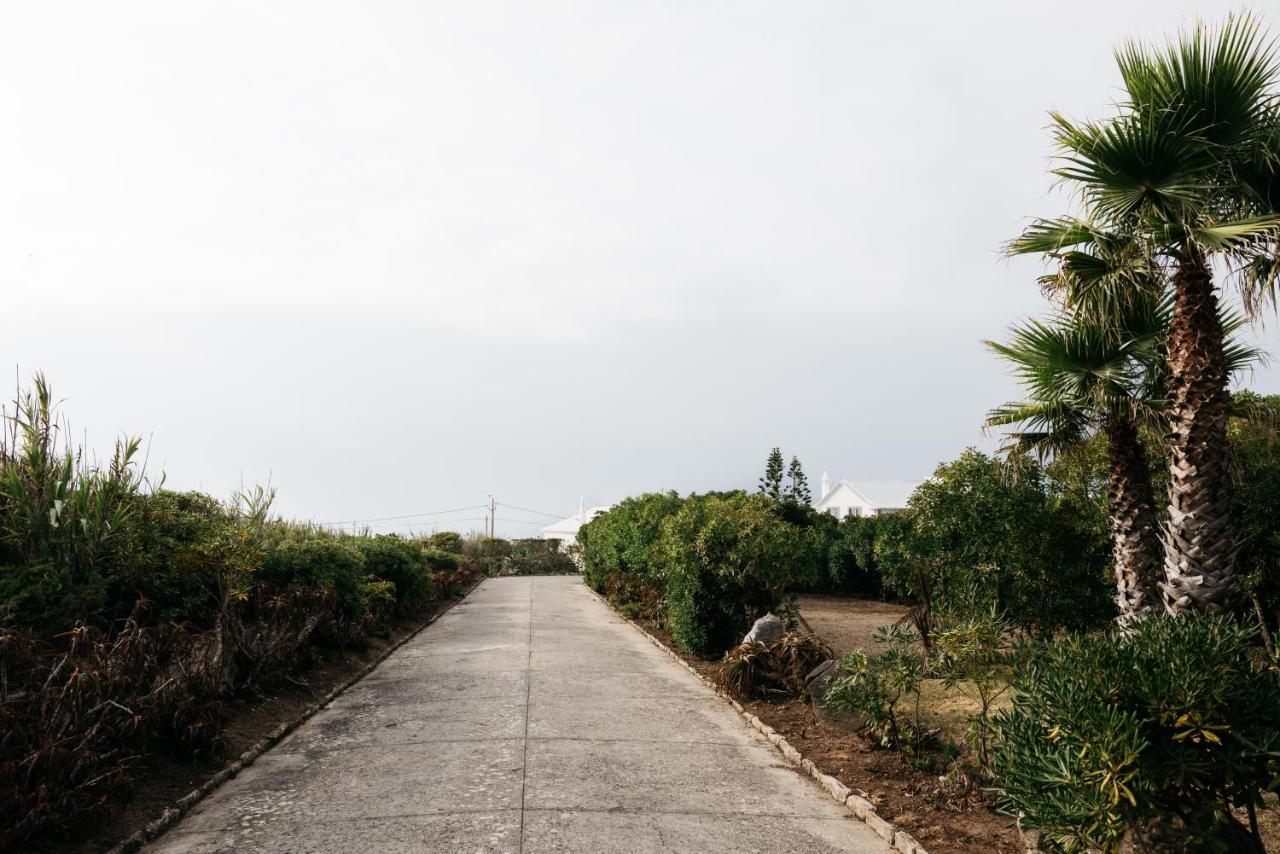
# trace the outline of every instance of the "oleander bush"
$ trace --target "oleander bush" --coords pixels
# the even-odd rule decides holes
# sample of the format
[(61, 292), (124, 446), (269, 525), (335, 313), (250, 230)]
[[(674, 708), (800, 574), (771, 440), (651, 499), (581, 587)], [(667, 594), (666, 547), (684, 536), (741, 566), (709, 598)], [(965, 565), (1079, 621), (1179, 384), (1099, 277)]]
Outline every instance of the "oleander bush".
[(1118, 851), (1127, 837), (1146, 838), (1150, 828), (1173, 825), (1190, 838), (1190, 851), (1260, 851), (1259, 842), (1234, 811), (1253, 812), (1280, 778), (1280, 683), (1275, 662), (1260, 651), (1257, 627), (1223, 616), (1160, 617), (1142, 619), (1128, 636), (1117, 632), (1070, 636), (1044, 648), (1015, 671), (1013, 707), (996, 714), (991, 769), (1001, 789), (1004, 805), (1025, 827), (1041, 829), (1052, 843), (1066, 851)]

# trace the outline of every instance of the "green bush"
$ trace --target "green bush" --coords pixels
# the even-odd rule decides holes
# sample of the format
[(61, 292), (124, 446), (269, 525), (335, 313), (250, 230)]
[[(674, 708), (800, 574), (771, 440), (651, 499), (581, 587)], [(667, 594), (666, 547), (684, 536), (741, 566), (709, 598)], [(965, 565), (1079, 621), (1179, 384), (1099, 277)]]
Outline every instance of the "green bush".
[(884, 651), (871, 657), (862, 650), (855, 650), (841, 658), (836, 675), (828, 687), (824, 703), (839, 712), (864, 720), (868, 729), (886, 746), (899, 750), (919, 744), (922, 730), (918, 703), (907, 703), (912, 698), (918, 700), (925, 669), (924, 657), (916, 647), (917, 636), (909, 629), (899, 625), (883, 626), (876, 636), (876, 642), (884, 645)]
[(976, 582), (992, 592), (1000, 612), (1014, 625), (1045, 638), (1062, 629), (1089, 629), (1105, 625), (1114, 614), (1107, 538), (1088, 521), (1096, 514), (1081, 509), (1070, 495), (1060, 492), (1033, 460), (1025, 459), (1001, 463), (970, 448), (955, 461), (939, 466), (932, 478), (921, 485), (911, 499), (908, 513), (880, 520), (873, 555), (888, 590), (931, 606), (943, 607)]
[(660, 557), (666, 562), (666, 622), (675, 640), (683, 648), (703, 657), (717, 657), (738, 644), (755, 619), (778, 608), (794, 567), (810, 557), (812, 543), (805, 531), (782, 520), (773, 510), (771, 502), (762, 496), (735, 493), (689, 498), (662, 523)]
[(369, 576), (394, 584), (394, 613), (400, 617), (420, 609), (431, 600), (435, 592), (434, 580), (422, 548), (392, 535), (358, 539), (358, 546), (364, 558), (365, 570)]
[(461, 554), (430, 547), (422, 549), (423, 558), (430, 570), (437, 573), (447, 574), (457, 571), (462, 564), (463, 558)]
[(664, 566), (658, 549), (663, 520), (680, 510), (683, 501), (673, 492), (646, 494), (626, 499), (581, 527), (577, 538), (583, 549), (583, 575), (586, 582), (599, 592), (607, 592), (610, 577), (619, 574), (643, 582), (642, 589), (662, 585)]
[(511, 541), (511, 554), (505, 558), (501, 571), (502, 575), (553, 575), (576, 574), (579, 570), (571, 557), (558, 549), (556, 542), (537, 538), (528, 538)]
[(323, 591), (333, 596), (335, 620), (342, 634), (352, 635), (370, 612), (366, 600), (368, 578), (365, 569), (365, 558), (355, 545), (328, 537), (311, 537), (301, 540), (286, 541), (267, 552), (259, 577), (265, 582), (282, 590), (291, 588), (306, 591)]
[(1274, 663), (1259, 656), (1257, 629), (1225, 617), (1190, 616), (1181, 618), (1155, 617), (1139, 622), (1129, 637), (1114, 633), (1069, 637), (1048, 647), (1015, 671), (1013, 707), (996, 715), (991, 771), (1002, 789), (1004, 806), (1065, 851), (1117, 851), (1127, 833), (1156, 822), (1179, 828), (1190, 837), (1190, 850), (1255, 851), (1251, 835), (1232, 815), (1231, 808), (1255, 809), (1280, 775), (1280, 688)]
[(458, 555), (464, 554), (464, 540), (461, 534), (451, 531), (443, 531), (432, 534), (426, 541), (426, 545), (433, 549)]

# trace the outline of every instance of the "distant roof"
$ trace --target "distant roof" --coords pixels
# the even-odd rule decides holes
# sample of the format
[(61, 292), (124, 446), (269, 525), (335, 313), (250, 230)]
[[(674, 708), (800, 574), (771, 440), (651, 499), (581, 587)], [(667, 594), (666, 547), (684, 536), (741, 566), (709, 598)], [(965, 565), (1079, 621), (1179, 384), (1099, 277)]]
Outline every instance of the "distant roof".
[(560, 539), (565, 540), (574, 539), (580, 527), (586, 522), (607, 511), (610, 506), (600, 506), (588, 509), (585, 514), (576, 514), (542, 528), (541, 532), (544, 539)]
[(889, 509), (903, 509), (907, 507), (912, 494), (921, 483), (917, 481), (858, 481), (842, 480), (835, 486), (844, 485), (862, 497), (871, 507)]

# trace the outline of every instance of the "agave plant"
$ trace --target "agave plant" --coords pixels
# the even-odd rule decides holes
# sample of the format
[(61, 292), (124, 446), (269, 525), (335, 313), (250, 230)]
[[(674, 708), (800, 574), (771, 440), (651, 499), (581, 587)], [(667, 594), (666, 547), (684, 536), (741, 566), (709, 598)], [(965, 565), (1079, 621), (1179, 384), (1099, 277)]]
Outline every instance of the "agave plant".
[[(1230, 372), (1214, 272), (1238, 286), (1250, 316), (1274, 296), (1280, 269), (1280, 111), (1276, 90), (1280, 70), (1274, 46), (1253, 18), (1232, 16), (1220, 28), (1197, 26), (1163, 48), (1131, 42), (1116, 53), (1125, 92), (1115, 116), (1105, 120), (1077, 122), (1055, 113), (1053, 119), (1061, 159), (1054, 173), (1078, 193), (1089, 211), (1089, 219), (1039, 220), (1010, 245), (1013, 252), (1083, 252), (1098, 258), (1115, 242), (1135, 241), (1171, 282), (1173, 299), (1166, 344), (1167, 429), (1170, 436), (1170, 481), (1164, 538), (1165, 592), (1170, 610), (1222, 611), (1233, 599), (1236, 543), (1231, 519), (1226, 432), (1230, 400), (1227, 387)], [(1113, 305), (1125, 302), (1135, 286), (1122, 275), (1093, 278)]]

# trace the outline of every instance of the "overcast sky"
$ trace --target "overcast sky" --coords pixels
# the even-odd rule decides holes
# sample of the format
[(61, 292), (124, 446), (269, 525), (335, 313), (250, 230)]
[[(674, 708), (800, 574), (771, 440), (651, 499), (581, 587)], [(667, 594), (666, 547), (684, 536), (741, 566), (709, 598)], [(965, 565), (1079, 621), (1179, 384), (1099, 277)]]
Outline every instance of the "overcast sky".
[[(1031, 216), (1061, 213), (1070, 201), (1050, 189), (1047, 111), (1098, 115), (1117, 94), (1111, 48), (1128, 35), (1161, 36), (1200, 15), (1217, 20), (1237, 3), (1087, 0), (1051, 15), (1038, 3), (669, 2), (221, 2), (6, 3), (0, 18), (0, 281), (6, 310), (0, 368), (47, 374), (75, 430), (103, 450), (120, 431), (148, 437), (152, 472), (165, 471), (169, 486), (227, 496), (242, 483), (273, 482), (282, 514), (320, 522), (393, 516), (483, 504), (487, 492), (509, 505), (562, 514), (648, 490), (752, 487), (771, 446), (800, 456), (811, 478), (919, 479), (970, 444), (992, 447), (979, 428), (984, 411), (1017, 391), (979, 342), (1041, 308), (1035, 260), (1002, 261), (998, 249)], [(530, 534), (539, 516), (501, 507), (499, 534)], [(479, 528), (476, 510), (416, 519), (442, 527)], [(1259, 391), (1280, 392), (1275, 367), (1251, 378)], [(1279, 351), (1274, 316), (1258, 338)]]

